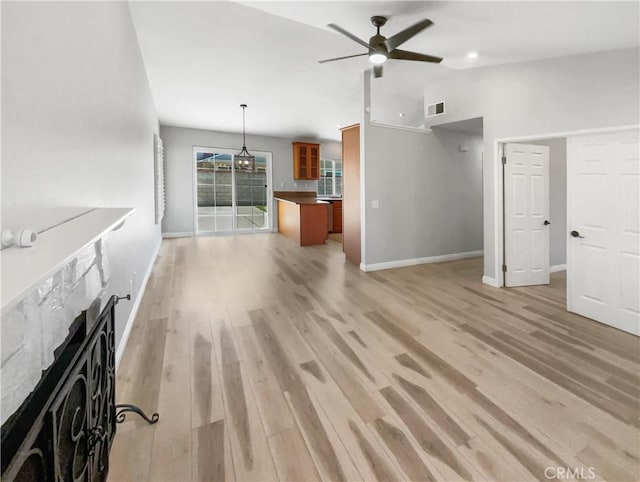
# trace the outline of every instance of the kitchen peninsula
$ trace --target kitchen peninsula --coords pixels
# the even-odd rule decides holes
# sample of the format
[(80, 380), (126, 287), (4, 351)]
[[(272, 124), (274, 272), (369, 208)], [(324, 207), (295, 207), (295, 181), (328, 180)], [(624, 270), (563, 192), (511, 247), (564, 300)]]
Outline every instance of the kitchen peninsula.
[(275, 191), (273, 197), (277, 200), (278, 232), (296, 241), (302, 246), (324, 244), (328, 238), (328, 210), (330, 206), (329, 202), (318, 199), (316, 192), (284, 191)]

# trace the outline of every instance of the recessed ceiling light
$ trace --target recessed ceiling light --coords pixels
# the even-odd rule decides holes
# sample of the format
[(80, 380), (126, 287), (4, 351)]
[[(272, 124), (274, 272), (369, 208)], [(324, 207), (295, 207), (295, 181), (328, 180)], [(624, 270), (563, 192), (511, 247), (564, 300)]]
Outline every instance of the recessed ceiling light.
[(467, 54), (467, 58), (471, 60), (478, 58), (478, 52), (474, 51), (472, 51)]
[(401, 117), (404, 117), (406, 114), (402, 112), (400, 112), (397, 114)]

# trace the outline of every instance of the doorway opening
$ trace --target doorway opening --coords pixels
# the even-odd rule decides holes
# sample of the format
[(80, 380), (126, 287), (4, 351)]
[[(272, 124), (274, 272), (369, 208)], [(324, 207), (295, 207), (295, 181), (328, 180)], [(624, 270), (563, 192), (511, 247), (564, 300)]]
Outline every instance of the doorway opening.
[(255, 170), (251, 171), (237, 169), (234, 160), (234, 151), (230, 149), (202, 147), (193, 147), (194, 163), (194, 224), (196, 235), (247, 233), (271, 231), (273, 222), (271, 212), (272, 201), (271, 180), (271, 172), (272, 156), (271, 152), (251, 151), (255, 158)]
[(446, 204), (440, 207), (453, 213), (440, 228), (450, 233), (450, 242), (456, 244), (456, 250), (463, 254), (464, 258), (469, 257), (478, 258), (473, 269), (477, 271), (478, 278), (482, 277), (482, 268), (484, 264), (483, 201), (483, 166), (484, 150), (483, 117), (478, 117), (431, 126), (432, 134), (440, 144), (441, 154), (447, 161), (443, 168), (447, 170), (449, 183), (447, 187), (450, 195)]
[[(547, 268), (566, 280), (563, 301), (566, 310), (640, 336), (640, 229), (639, 225), (640, 213), (640, 131), (638, 125), (620, 127), (571, 132), (520, 139), (495, 140), (496, 166), (495, 172), (496, 260), (507, 265), (504, 270), (497, 266), (498, 286), (511, 286), (509, 269), (518, 267), (517, 256), (509, 254), (510, 248), (518, 247), (518, 254), (526, 260), (539, 255), (538, 243), (518, 244), (512, 231), (518, 227), (513, 219), (521, 212), (527, 215), (542, 213), (551, 224), (546, 226), (550, 249)], [(555, 203), (549, 195), (549, 210), (537, 209), (544, 205), (543, 197), (531, 195), (533, 184), (545, 185), (543, 181), (531, 181), (532, 175), (509, 168), (510, 158), (513, 154), (528, 169), (536, 160), (527, 167), (525, 160), (536, 150), (538, 155), (555, 143), (559, 146), (555, 153), (555, 170), (549, 175), (545, 186), (555, 185)], [(529, 188), (516, 195), (518, 183)], [(550, 211), (552, 201), (555, 205), (555, 215)], [(550, 229), (555, 225), (554, 240)], [(544, 217), (537, 216), (538, 224)], [(507, 164), (503, 169), (503, 156)]]
[(516, 141), (502, 144), (502, 166), (503, 194), (502, 198), (503, 220), (502, 240), (504, 248), (502, 260), (502, 271), (504, 278), (504, 286), (509, 287), (549, 284), (550, 274), (566, 270), (567, 164), (567, 141), (565, 137), (542, 139), (532, 139), (525, 141)]

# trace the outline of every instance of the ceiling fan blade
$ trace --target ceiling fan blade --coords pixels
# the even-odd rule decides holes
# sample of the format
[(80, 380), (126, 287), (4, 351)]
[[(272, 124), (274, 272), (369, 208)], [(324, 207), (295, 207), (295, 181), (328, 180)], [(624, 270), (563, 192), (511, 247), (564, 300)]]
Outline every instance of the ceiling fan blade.
[(411, 38), (424, 29), (434, 24), (430, 19), (423, 19), (423, 20), (411, 26), (387, 39), (385, 42), (386, 47), (389, 52), (395, 49), (403, 43)]
[(372, 47), (366, 42), (360, 39), (354, 35), (335, 24), (328, 24), (327, 26), (340, 33), (368, 49), (368, 50), (372, 50)]
[(388, 58), (392, 59), (405, 60), (418, 61), (436, 63), (440, 63), (443, 59), (440, 57), (423, 54), (414, 52), (396, 49), (389, 53)]
[(382, 77), (383, 73), (383, 66), (381, 65), (375, 65), (373, 68), (373, 70), (374, 78), (378, 78)]
[(324, 63), (336, 61), (346, 59), (362, 56), (366, 56), (370, 54), (367, 53), (361, 53), (363, 54), (358, 54), (346, 56), (335, 58), (327, 59), (318, 61), (318, 63)]

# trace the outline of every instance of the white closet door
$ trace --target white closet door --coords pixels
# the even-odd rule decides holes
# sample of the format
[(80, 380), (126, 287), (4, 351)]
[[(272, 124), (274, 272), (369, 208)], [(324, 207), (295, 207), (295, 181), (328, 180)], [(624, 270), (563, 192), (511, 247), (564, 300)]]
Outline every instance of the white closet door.
[(549, 147), (543, 146), (510, 143), (505, 145), (504, 183), (505, 187), (504, 207), (505, 219), (505, 285), (509, 287), (545, 284), (549, 284)]
[(635, 129), (616, 133), (569, 138), (567, 143), (568, 155), (568, 236), (567, 296), (568, 310), (640, 336), (640, 156), (639, 130)]

